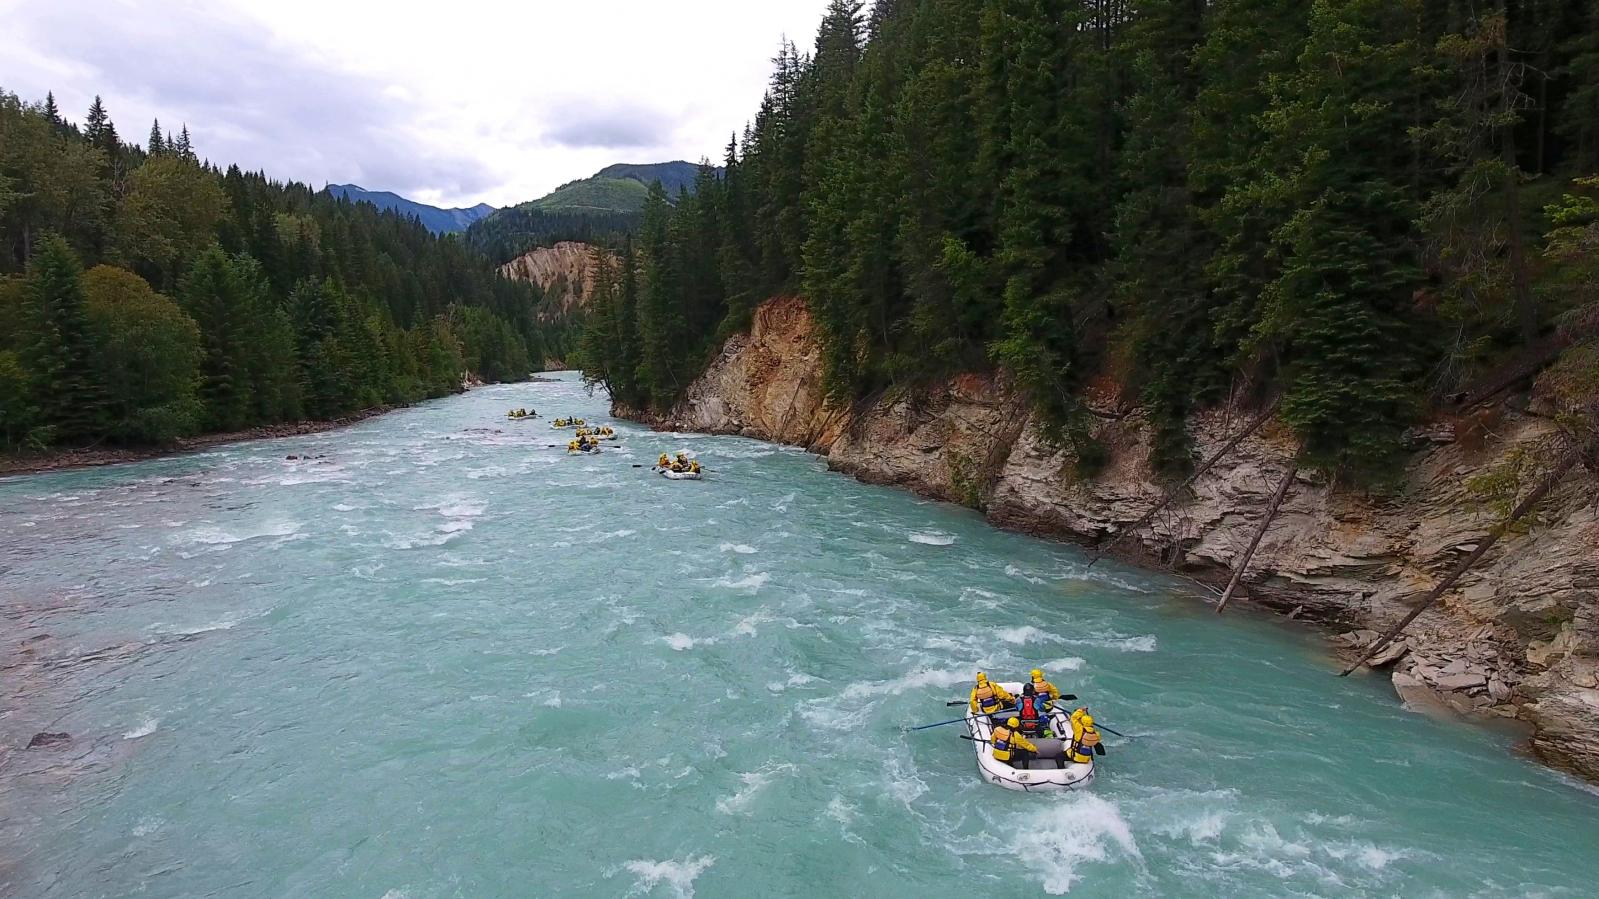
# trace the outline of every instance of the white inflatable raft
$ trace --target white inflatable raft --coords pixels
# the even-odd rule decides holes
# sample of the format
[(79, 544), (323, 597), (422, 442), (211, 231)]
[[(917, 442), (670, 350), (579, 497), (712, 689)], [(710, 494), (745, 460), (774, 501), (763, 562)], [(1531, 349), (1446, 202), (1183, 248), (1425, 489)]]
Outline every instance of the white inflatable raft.
[[(1064, 734), (1067, 739), (1031, 739), (1039, 748), (1039, 757), (1028, 761), (1024, 769), (1015, 768), (1012, 764), (994, 759), (990, 744), (991, 728), (988, 716), (968, 713), (966, 723), (976, 755), (979, 772), (985, 781), (1013, 790), (1029, 792), (1081, 789), (1087, 787), (1095, 777), (1094, 761), (1075, 763), (1064, 760), (1064, 750), (1072, 732), (1068, 711), (1058, 708), (1051, 714), (1052, 730), (1057, 735)], [(1000, 683), (1003, 688), (1014, 695), (1021, 695), (1021, 683)]]
[(698, 480), (702, 479), (702, 472), (685, 472), (672, 471), (671, 469), (657, 468), (660, 474), (667, 479), (678, 480)]

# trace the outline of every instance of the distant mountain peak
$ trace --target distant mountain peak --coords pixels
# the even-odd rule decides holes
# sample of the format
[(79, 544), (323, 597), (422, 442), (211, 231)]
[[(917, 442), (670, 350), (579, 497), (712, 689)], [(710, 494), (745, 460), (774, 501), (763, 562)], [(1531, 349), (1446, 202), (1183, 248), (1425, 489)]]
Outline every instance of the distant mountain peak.
[(442, 208), (414, 201), (389, 191), (371, 191), (352, 183), (348, 184), (327, 184), (326, 189), (331, 195), (355, 202), (368, 202), (382, 210), (391, 210), (417, 219), (433, 233), (459, 233), (475, 222), (484, 218), (495, 211), (495, 207), (483, 203), (467, 208)]

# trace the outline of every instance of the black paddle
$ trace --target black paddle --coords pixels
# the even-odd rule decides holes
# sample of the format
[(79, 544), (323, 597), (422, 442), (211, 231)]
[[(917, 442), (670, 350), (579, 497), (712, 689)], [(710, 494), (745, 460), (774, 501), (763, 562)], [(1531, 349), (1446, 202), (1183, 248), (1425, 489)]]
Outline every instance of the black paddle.
[[(969, 717), (963, 716), (962, 718), (909, 728), (906, 731), (917, 731), (967, 721)], [(996, 715), (1009, 713), (1017, 711), (1016, 709), (1005, 709), (991, 714)]]
[[(946, 702), (946, 707), (953, 707), (968, 704), (970, 700), (953, 700)], [(1074, 701), (1079, 698), (1074, 694), (1063, 693), (1058, 701)]]

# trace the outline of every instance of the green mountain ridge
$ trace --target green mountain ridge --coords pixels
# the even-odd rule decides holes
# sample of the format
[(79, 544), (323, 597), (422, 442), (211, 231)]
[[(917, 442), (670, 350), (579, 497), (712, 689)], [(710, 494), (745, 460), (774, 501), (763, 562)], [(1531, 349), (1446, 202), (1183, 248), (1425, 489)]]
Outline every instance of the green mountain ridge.
[[(537, 246), (546, 246), (564, 240), (606, 243), (638, 229), (650, 186), (658, 180), (673, 201), (683, 189), (693, 193), (701, 165), (680, 160), (670, 162), (643, 164), (622, 163), (610, 165), (590, 177), (565, 183), (543, 197), (497, 210), (466, 228), (465, 239), (472, 246), (502, 264)], [(723, 173), (721, 167), (713, 167), (718, 177)]]
[(586, 212), (635, 214), (642, 212), (650, 184), (660, 181), (668, 196), (675, 198), (682, 189), (693, 191), (700, 165), (679, 160), (662, 163), (640, 164), (619, 163), (608, 166), (591, 177), (565, 183), (544, 197), (513, 207), (551, 212)]

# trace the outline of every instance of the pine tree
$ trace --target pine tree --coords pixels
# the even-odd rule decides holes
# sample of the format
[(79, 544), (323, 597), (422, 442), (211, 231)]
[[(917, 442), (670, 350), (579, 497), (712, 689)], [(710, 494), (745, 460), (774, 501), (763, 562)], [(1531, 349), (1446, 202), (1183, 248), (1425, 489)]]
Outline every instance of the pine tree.
[(110, 123), (100, 96), (96, 94), (87, 113), (85, 121), (84, 137), (92, 144), (101, 146), (106, 129)]
[(244, 426), (252, 417), (252, 399), (247, 358), (249, 335), (247, 310), (230, 259), (217, 247), (212, 247), (197, 257), (181, 284), (180, 299), (185, 310), (199, 326), (202, 340), (200, 399), (205, 404), (208, 430), (235, 430)]
[(1573, 29), (1566, 38), (1561, 49), (1567, 60), (1559, 73), (1569, 82), (1570, 88), (1564, 102), (1560, 121), (1556, 123), (1555, 130), (1574, 145), (1573, 162), (1578, 171), (1589, 172), (1599, 169), (1599, 4), (1588, 3), (1579, 26)]
[(33, 404), (39, 409), (41, 423), (50, 428), (51, 442), (72, 444), (93, 439), (99, 432), (104, 405), (104, 390), (97, 378), (79, 261), (64, 239), (54, 234), (41, 239), (32, 260), (26, 284), (30, 324), (24, 359), (32, 377)]
[(185, 122), (182, 127), (175, 146), (174, 151), (179, 157), (190, 161), (197, 161), (197, 157), (193, 150), (190, 136)]
[(147, 151), (148, 155), (153, 156), (161, 155), (166, 149), (164, 140), (158, 119), (152, 121), (153, 123), (147, 142)]
[(686, 383), (686, 373), (679, 375), (678, 364), (684, 336), (681, 309), (682, 294), (678, 260), (670, 238), (670, 205), (658, 180), (651, 186), (645, 208), (641, 237), (642, 249), (647, 262), (638, 315), (641, 344), (639, 367), (640, 390), (647, 395), (652, 406), (661, 410), (668, 409)]
[(1266, 128), (1273, 87), (1293, 72), (1308, 29), (1306, 6), (1269, 0), (1218, 0), (1209, 10), (1205, 39), (1195, 54), (1195, 71), (1201, 78), (1193, 108), (1189, 188), (1213, 249), (1205, 264), (1212, 309), (1210, 315), (1215, 345), (1246, 378), (1262, 382), (1271, 374), (1262, 370), (1273, 354), (1262, 351), (1256, 330), (1261, 318), (1260, 298), (1279, 273), (1281, 255), (1273, 235), (1291, 213), (1280, 185), (1282, 173), (1293, 168), (1295, 148), (1285, 141), (1271, 140)]
[(1181, 471), (1189, 465), (1191, 448), (1185, 424), (1194, 401), (1213, 398), (1218, 379), (1218, 363), (1208, 331), (1209, 298), (1201, 269), (1206, 252), (1195, 206), (1188, 191), (1189, 119), (1198, 81), (1190, 63), (1201, 34), (1201, 10), (1190, 0), (1144, 0), (1121, 50), (1133, 56), (1133, 90), (1124, 107), (1125, 129), (1119, 167), (1120, 180), (1128, 186), (1115, 213), (1116, 256), (1109, 269), (1122, 319), (1122, 339), (1128, 343), (1153, 431), (1151, 462), (1158, 470)]
[(53, 126), (60, 127), (63, 123), (58, 106), (52, 92), (47, 92), (46, 100), (44, 104), (43, 111), (48, 120)]
[(1424, 349), (1420, 333), (1410, 322), (1411, 297), (1419, 279), (1412, 225), (1418, 212), (1412, 170), (1415, 154), (1409, 131), (1419, 112), (1410, 69), (1418, 54), (1415, 0), (1317, 0), (1312, 9), (1310, 35), (1295, 73), (1281, 84), (1268, 117), (1272, 140), (1289, 146), (1300, 164), (1284, 178), (1283, 191), (1296, 213), (1277, 232), (1287, 253), (1280, 276), (1269, 289), (1266, 332), (1284, 348), (1287, 380), (1281, 415), (1300, 439), (1305, 463), (1372, 479), (1392, 475), (1402, 432), (1416, 413), (1415, 379)]
[(97, 147), (106, 153), (108, 167), (115, 164), (120, 157), (121, 149), (120, 139), (99, 95), (96, 94), (86, 118), (85, 136), (91, 145)]

